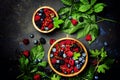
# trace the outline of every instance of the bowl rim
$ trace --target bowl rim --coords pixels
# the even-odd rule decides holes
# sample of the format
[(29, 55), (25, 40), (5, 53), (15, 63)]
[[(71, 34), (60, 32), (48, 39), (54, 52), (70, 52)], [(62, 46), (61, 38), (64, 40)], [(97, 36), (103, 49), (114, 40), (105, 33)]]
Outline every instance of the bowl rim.
[[(73, 38), (63, 38), (56, 40), (50, 47), (48, 53), (48, 62), (51, 69), (56, 73), (62, 76), (67, 77), (72, 77), (77, 75), (83, 71), (87, 65), (88, 61), (88, 54), (87, 50), (81, 41), (78, 40)], [(49, 55), (50, 57), (50, 53), (55, 44), (63, 40), (67, 40), (65, 39), (74, 40), (80, 44), (84, 51), (86, 55), (85, 63), (83, 65), (79, 71), (75, 73), (71, 74), (66, 74), (58, 72), (56, 69), (55, 70), (51, 63), (50, 59)]]
[(44, 33), (48, 33), (53, 31), (55, 28), (54, 27), (51, 29), (47, 31), (44, 31), (38, 28), (38, 27), (35, 23), (34, 18), (36, 14), (40, 9), (47, 8), (51, 10), (55, 13), (56, 17), (58, 17), (58, 15), (56, 11), (56, 10), (49, 6), (42, 6), (38, 8), (34, 11), (32, 18), (32, 21), (34, 28), (40, 32)]

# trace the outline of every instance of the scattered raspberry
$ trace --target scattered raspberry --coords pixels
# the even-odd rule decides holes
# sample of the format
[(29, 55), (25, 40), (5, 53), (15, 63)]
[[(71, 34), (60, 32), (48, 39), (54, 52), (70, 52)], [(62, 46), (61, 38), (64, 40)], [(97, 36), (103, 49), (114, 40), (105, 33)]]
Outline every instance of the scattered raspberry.
[(75, 27), (78, 23), (79, 22), (75, 19), (71, 19), (71, 22)]
[(34, 76), (34, 80), (40, 80), (40, 75), (39, 74), (35, 74)]
[(92, 39), (92, 37), (89, 33), (85, 38), (86, 41), (91, 41)]
[(25, 57), (29, 57), (30, 53), (29, 50), (25, 50), (24, 52), (23, 50), (23, 54)]
[(29, 43), (29, 39), (23, 39), (23, 43), (26, 45), (30, 44)]

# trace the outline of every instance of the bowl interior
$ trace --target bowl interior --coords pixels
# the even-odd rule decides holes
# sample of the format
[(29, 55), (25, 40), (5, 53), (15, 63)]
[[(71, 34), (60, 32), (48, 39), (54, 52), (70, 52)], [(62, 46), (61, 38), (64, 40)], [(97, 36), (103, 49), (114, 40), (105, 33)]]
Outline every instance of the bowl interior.
[(79, 41), (73, 38), (64, 38), (60, 39), (54, 42), (51, 46), (48, 52), (48, 60), (49, 64), (53, 71), (62, 76), (67, 77), (71, 77), (77, 75), (83, 71), (87, 64), (88, 60), (88, 54), (86, 49), (84, 45)]
[(32, 21), (33, 25), (35, 28), (35, 29), (39, 31), (39, 32), (46, 33), (52, 32), (55, 28), (54, 29), (53, 19), (54, 17), (58, 17), (58, 15), (56, 11), (51, 7), (47, 6), (43, 6), (39, 8), (33, 13)]

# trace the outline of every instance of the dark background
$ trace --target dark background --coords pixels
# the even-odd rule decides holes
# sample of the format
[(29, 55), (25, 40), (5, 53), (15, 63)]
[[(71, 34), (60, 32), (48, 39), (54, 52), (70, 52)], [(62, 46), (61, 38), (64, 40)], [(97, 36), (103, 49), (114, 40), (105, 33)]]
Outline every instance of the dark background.
[[(24, 38), (29, 38), (28, 35), (32, 33), (33, 34), (35, 34), (35, 39), (37, 39), (41, 36), (46, 38), (45, 39), (49, 41), (50, 38), (60, 38), (61, 36), (63, 37), (66, 35), (62, 33), (58, 35), (54, 34), (56, 33), (59, 34), (56, 32), (52, 33), (56, 36), (54, 36), (51, 34), (48, 35), (42, 34), (36, 31), (33, 27), (31, 19), (34, 11), (35, 10), (40, 6), (47, 5), (52, 7), (56, 10), (63, 6), (60, 2), (60, 0), (0, 0), (0, 74), (0, 78), (5, 80), (12, 79), (10, 80), (15, 80), (16, 77), (19, 73), (18, 64), (18, 56), (19, 50), (24, 49), (30, 49), (33, 44), (32, 41), (34, 41), (30, 39), (31, 43), (27, 46), (22, 46), (22, 49), (21, 46), (21, 40)], [(112, 66), (110, 70), (105, 73), (107, 74), (103, 74), (100, 80), (115, 80), (119, 79), (120, 63), (120, 40), (120, 24), (104, 21), (105, 22), (99, 23), (101, 33), (97, 40), (90, 46), (89, 46), (83, 41), (87, 48), (100, 48), (104, 45), (102, 43), (105, 41), (109, 42), (108, 43), (108, 45), (107, 50), (110, 55), (111, 56), (115, 57), (115, 62)], [(102, 13), (99, 14), (99, 17), (100, 16), (112, 19), (117, 21), (120, 23), (120, 8), (120, 4), (119, 0), (102, 0), (99, 2), (103, 2), (107, 4), (107, 6)], [(44, 47), (48, 46), (49, 48), (48, 42)]]

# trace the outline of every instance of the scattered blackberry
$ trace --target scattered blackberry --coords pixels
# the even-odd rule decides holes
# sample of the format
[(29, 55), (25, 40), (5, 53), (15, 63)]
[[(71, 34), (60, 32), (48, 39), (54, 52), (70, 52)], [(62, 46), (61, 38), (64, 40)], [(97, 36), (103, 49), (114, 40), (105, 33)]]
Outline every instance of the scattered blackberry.
[(46, 42), (45, 38), (41, 37), (40, 39), (40, 43), (43, 44), (47, 43)]
[(44, 72), (44, 69), (41, 65), (40, 67), (39, 65), (38, 70)]
[(84, 20), (83, 16), (82, 18), (81, 16), (79, 19), (80, 22), (83, 22)]
[(44, 72), (49, 75), (51, 75), (51, 72), (53, 72), (49, 69), (44, 69)]

